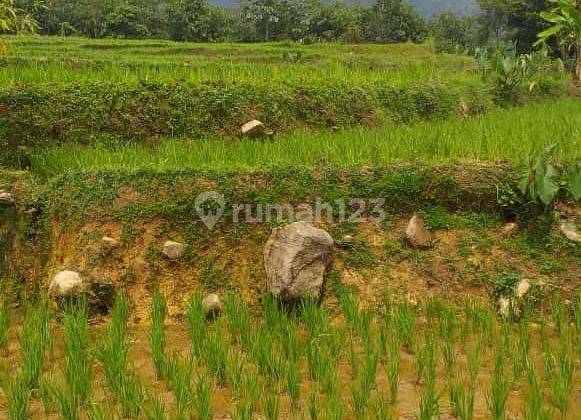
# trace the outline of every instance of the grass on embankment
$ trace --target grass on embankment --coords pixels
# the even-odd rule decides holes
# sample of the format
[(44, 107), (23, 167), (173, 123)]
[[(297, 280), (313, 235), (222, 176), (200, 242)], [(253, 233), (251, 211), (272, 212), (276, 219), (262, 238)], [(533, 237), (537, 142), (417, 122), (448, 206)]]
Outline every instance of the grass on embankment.
[(366, 82), (399, 83), (424, 81), (438, 79), (461, 81), (476, 80), (474, 59), (461, 55), (436, 54), (430, 44), (351, 45), (343, 44), (319, 44), (307, 45), (290, 42), (256, 44), (214, 43), (189, 43), (155, 40), (119, 40), (109, 39), (93, 40), (72, 37), (6, 36), (10, 46), (8, 64), (0, 69), (0, 86), (43, 83), (76, 83), (90, 81), (104, 81), (128, 83), (146, 81), (160, 81), (171, 83), (180, 80), (196, 83), (214, 81), (251, 83), (262, 80), (277, 84), (299, 84), (305, 81), (327, 83), (331, 80), (352, 84), (361, 84)]
[(208, 170), (258, 170), (275, 166), (283, 167), (296, 165), (313, 166), (327, 164), (345, 167), (361, 165), (382, 165), (398, 162), (440, 163), (458, 161), (507, 161), (518, 163), (552, 143), (558, 144), (556, 155), (561, 162), (581, 159), (581, 100), (567, 99), (556, 102), (544, 102), (521, 108), (494, 111), (484, 116), (462, 120), (454, 119), (436, 123), (421, 123), (410, 126), (387, 126), (372, 130), (360, 129), (339, 132), (297, 133), (269, 142), (247, 140), (231, 141), (208, 140), (191, 142), (176, 139), (165, 141), (155, 147), (130, 145), (113, 148), (104, 146), (90, 147), (70, 146), (41, 149), (34, 152), (31, 157), (33, 172), (49, 176), (80, 169), (118, 169), (131, 170), (143, 168), (161, 170), (187, 169)]

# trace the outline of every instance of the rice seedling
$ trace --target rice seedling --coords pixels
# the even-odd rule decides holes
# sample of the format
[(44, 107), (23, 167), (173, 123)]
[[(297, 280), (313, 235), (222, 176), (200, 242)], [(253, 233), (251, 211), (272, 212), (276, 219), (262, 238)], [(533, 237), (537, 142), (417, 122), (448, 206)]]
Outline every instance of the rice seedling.
[(127, 323), (129, 315), (129, 304), (123, 294), (117, 297), (112, 312), (110, 325), (106, 334), (102, 341), (98, 345), (96, 351), (96, 357), (102, 366), (113, 398), (120, 404), (125, 415), (136, 415), (140, 412), (144, 398), (143, 390), (135, 375), (127, 371), (127, 367), (129, 346), (126, 341), (127, 327)]
[(190, 414), (194, 400), (194, 396), (192, 391), (191, 382), (193, 370), (193, 365), (191, 360), (184, 360), (176, 353), (167, 359), (166, 366), (166, 373), (168, 381), (176, 402), (176, 417), (180, 419), (186, 419), (190, 417)]
[(200, 377), (196, 385), (196, 389), (195, 393), (194, 404), (195, 410), (197, 415), (200, 420), (210, 420), (213, 418), (212, 411), (212, 382), (205, 377)]
[(52, 378), (41, 378), (40, 384), (38, 390), (38, 392), (46, 413), (55, 413), (58, 409), (57, 401), (55, 399), (55, 394), (53, 391), (53, 382)]
[(428, 373), (429, 366), (432, 361), (435, 357), (436, 348), (435, 344), (434, 339), (430, 331), (425, 331), (424, 336), (423, 345), (416, 341), (416, 346), (415, 355), (416, 353), (414, 368), (415, 372), (416, 382), (418, 384), (425, 378)]
[(338, 383), (336, 361), (330, 353), (328, 348), (324, 346), (319, 342), (311, 340), (307, 342), (306, 354), (307, 356), (307, 364), (310, 378), (318, 383), (327, 395), (332, 395), (336, 392)]
[(505, 413), (505, 409), (510, 389), (510, 385), (509, 381), (505, 376), (505, 348), (501, 345), (498, 344), (494, 355), (494, 363), (492, 381), (490, 388), (486, 393), (486, 401), (490, 412), (494, 420), (504, 419)]
[(9, 372), (7, 368), (2, 382), (2, 386), (7, 403), (7, 410), (8, 418), (12, 420), (19, 420), (27, 418), (29, 405), (32, 393), (32, 390), (29, 388), (22, 371)]
[(279, 341), (281, 348), (281, 355), (287, 360), (293, 362), (297, 362), (299, 359), (303, 349), (303, 341), (300, 334), (299, 330), (292, 324), (287, 324), (283, 329)]
[(203, 299), (201, 295), (195, 293), (190, 300), (190, 304), (187, 310), (187, 316), (193, 355), (197, 357), (201, 357), (204, 346), (204, 339), (206, 332), (205, 314), (202, 303)]
[(165, 411), (166, 413), (166, 408), (164, 403), (161, 399), (154, 396), (150, 393), (148, 393), (147, 403), (144, 408), (143, 413), (145, 420), (163, 420), (166, 418)]
[(454, 410), (454, 414), (462, 420), (472, 420), (474, 417), (474, 410), (475, 392), (474, 387), (470, 386), (467, 390), (462, 381), (455, 379), (451, 379), (449, 385), (450, 402)]
[(240, 395), (242, 382), (243, 378), (244, 364), (244, 359), (242, 354), (233, 348), (231, 348), (228, 353), (227, 374), (232, 390), (234, 399), (238, 399)]
[(552, 414), (543, 405), (543, 399), (541, 387), (538, 380), (537, 375), (531, 361), (528, 361), (526, 367), (525, 366), (528, 386), (526, 418), (532, 420), (547, 420), (553, 418)]
[(161, 380), (164, 376), (165, 362), (166, 357), (165, 352), (165, 321), (167, 309), (166, 298), (156, 290), (153, 295), (153, 300), (151, 312), (151, 329), (150, 338), (151, 350), (157, 377)]
[(323, 418), (331, 420), (342, 420), (345, 416), (345, 409), (342, 401), (339, 395), (335, 394), (335, 395), (329, 397), (326, 402), (324, 410), (324, 416)]
[(562, 418), (566, 418), (568, 407), (569, 398), (573, 381), (573, 377), (575, 366), (570, 355), (570, 346), (567, 340), (561, 339), (561, 345), (556, 355), (549, 349), (544, 353), (545, 369), (546, 376), (551, 388), (554, 403), (560, 411)]
[(442, 317), (440, 323), (440, 337), (444, 340), (443, 353), (446, 371), (448, 375), (451, 375), (453, 366), (456, 360), (456, 349), (455, 345), (456, 333), (456, 324), (455, 320), (456, 316), (455, 312), (451, 308), (446, 308), (442, 313)]
[(8, 348), (8, 332), (10, 325), (10, 307), (7, 299), (5, 297), (0, 299), (0, 350), (7, 354)]
[(562, 299), (559, 295), (555, 293), (552, 297), (551, 303), (552, 311), (553, 318), (558, 331), (560, 335), (564, 335), (567, 330), (568, 321), (567, 318), (567, 309)]
[(398, 339), (396, 337), (392, 344), (389, 348), (389, 360), (387, 368), (387, 374), (389, 382), (390, 392), (390, 404), (394, 405), (397, 403), (397, 399), (399, 386), (399, 369), (401, 353), (401, 346)]
[(235, 418), (240, 419), (252, 419), (255, 408), (256, 409), (261, 393), (263, 389), (257, 376), (253, 372), (245, 371), (243, 381), (243, 398), (237, 403), (236, 407)]
[(372, 405), (373, 412), (377, 420), (388, 420), (392, 418), (389, 411), (389, 406), (390, 402), (381, 395), (378, 395), (374, 400), (371, 405)]
[(24, 320), (22, 333), (20, 337), (21, 357), (21, 366), (24, 377), (25, 384), (29, 389), (33, 389), (37, 387), (42, 372), (45, 353), (51, 344), (49, 326), (49, 314), (48, 301), (41, 300), (33, 306), (26, 307), (26, 312)]
[(531, 344), (531, 335), (528, 324), (524, 321), (520, 323), (519, 336), (519, 340), (514, 342), (512, 351), (513, 357), (513, 380), (517, 382), (526, 368), (529, 358), (529, 352)]
[(231, 294), (226, 296), (224, 304), (224, 309), (225, 317), (227, 320), (230, 333), (235, 344), (240, 343), (244, 349), (249, 350), (252, 344), (250, 322), (250, 314), (246, 305), (240, 297), (236, 295)]
[(228, 346), (224, 339), (224, 335), (222, 329), (221, 320), (214, 324), (214, 329), (207, 334), (203, 342), (202, 353), (202, 357), (206, 364), (209, 371), (214, 375), (220, 386), (224, 386), (226, 384), (228, 377)]
[(292, 362), (287, 362), (288, 364), (286, 371), (286, 380), (287, 390), (291, 400), (291, 407), (294, 412), (298, 409), (300, 399), (301, 377), (299, 366), (298, 362), (294, 362), (290, 361)]
[(469, 351), (467, 358), (468, 358), (468, 363), (470, 384), (471, 388), (475, 388), (480, 366), (480, 359), (482, 351), (481, 345), (477, 340), (472, 346)]
[(427, 331), (424, 350), (425, 364), (423, 372), (424, 385), (422, 394), (420, 400), (420, 410), (419, 417), (422, 419), (430, 419), (437, 418), (439, 414), (439, 401), (440, 397), (436, 388), (436, 360), (434, 339), (429, 331), (428, 333)]
[(407, 301), (404, 301), (397, 304), (394, 322), (395, 320), (396, 329), (399, 336), (398, 338), (404, 346), (406, 346), (408, 350), (412, 350), (414, 346), (416, 315), (415, 311)]
[(266, 398), (264, 405), (264, 412), (267, 420), (277, 420), (279, 416), (280, 407), (279, 402), (279, 396), (275, 392), (271, 390), (271, 391), (267, 393)]
[(45, 354), (50, 345), (49, 316), (48, 301), (41, 300), (34, 305), (30, 305), (25, 302), (25, 313), (22, 332), (19, 338), (21, 351), (21, 362), (19, 366), (6, 371), (2, 381), (2, 385), (8, 404), (8, 416), (12, 419), (19, 419), (26, 418), (32, 393), (38, 386), (44, 363)]
[(282, 361), (275, 348), (272, 335), (263, 329), (256, 334), (252, 355), (259, 372), (274, 383), (278, 383), (282, 376)]
[(72, 302), (68, 302), (65, 306), (63, 314), (63, 323), (65, 331), (65, 364), (62, 369), (65, 382), (64, 387), (60, 388), (47, 382), (46, 386), (52, 391), (60, 407), (61, 414), (64, 418), (72, 420), (79, 418), (80, 410), (87, 402), (91, 394), (93, 374), (92, 369), (92, 362), (89, 351), (89, 344), (88, 307), (85, 299)]
[(321, 411), (319, 401), (316, 390), (314, 390), (310, 393), (308, 403), (308, 409), (310, 417), (311, 420), (317, 420), (319, 417)]
[(353, 378), (357, 378), (359, 375), (359, 363), (358, 356), (356, 351), (353, 337), (350, 337), (349, 342), (349, 363), (351, 367), (352, 375)]
[(351, 395), (353, 410), (357, 419), (365, 419), (367, 411), (368, 399), (364, 389), (358, 384), (353, 384), (351, 391)]

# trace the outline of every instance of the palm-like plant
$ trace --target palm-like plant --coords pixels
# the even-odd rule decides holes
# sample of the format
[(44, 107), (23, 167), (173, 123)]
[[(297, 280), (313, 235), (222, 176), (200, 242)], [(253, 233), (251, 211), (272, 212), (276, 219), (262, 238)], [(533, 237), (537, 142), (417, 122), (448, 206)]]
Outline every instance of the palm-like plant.
[[(25, 12), (17, 7), (14, 0), (0, 0), (0, 34), (7, 32), (35, 32), (38, 28), (38, 23), (31, 14)], [(8, 52), (8, 45), (5, 40), (0, 38), (0, 58), (6, 59)], [(32, 10), (35, 11), (39, 10), (45, 6), (42, 0), (34, 0), (32, 4)]]
[(543, 11), (540, 15), (544, 20), (552, 24), (552, 26), (538, 34), (539, 39), (536, 44), (539, 44), (554, 36), (558, 36), (563, 46), (568, 49), (574, 49), (576, 54), (575, 71), (575, 76), (576, 80), (581, 80), (581, 1), (577, 0), (548, 0), (556, 6), (549, 11)]

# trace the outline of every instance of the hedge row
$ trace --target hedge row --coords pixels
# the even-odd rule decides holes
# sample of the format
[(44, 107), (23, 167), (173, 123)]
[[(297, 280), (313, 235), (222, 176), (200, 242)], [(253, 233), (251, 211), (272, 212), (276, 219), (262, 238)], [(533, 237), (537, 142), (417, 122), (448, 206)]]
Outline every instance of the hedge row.
[(133, 85), (96, 82), (68, 85), (47, 85), (0, 87), (0, 140), (5, 146), (57, 144), (70, 141), (88, 143), (107, 137), (132, 141), (144, 142), (167, 136), (183, 136), (193, 138), (237, 135), (240, 125), (252, 118), (259, 118), (277, 133), (301, 127), (317, 128), (330, 127), (338, 128), (386, 121), (405, 122), (426, 119), (443, 119), (459, 112), (460, 97), (464, 99), (472, 113), (480, 113), (490, 105), (491, 95), (483, 86), (457, 87), (435, 82), (399, 87), (380, 85), (352, 86), (336, 84), (296, 86), (278, 85), (274, 88), (258, 84), (147, 84)]

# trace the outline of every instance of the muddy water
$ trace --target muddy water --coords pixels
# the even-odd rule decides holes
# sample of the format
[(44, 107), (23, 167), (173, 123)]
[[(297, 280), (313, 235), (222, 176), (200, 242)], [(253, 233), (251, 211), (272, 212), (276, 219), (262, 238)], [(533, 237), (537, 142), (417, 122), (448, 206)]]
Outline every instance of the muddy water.
[[(148, 326), (132, 325), (129, 331), (130, 349), (130, 367), (136, 374), (143, 385), (158, 398), (164, 401), (169, 418), (173, 418), (174, 397), (167, 383), (157, 379), (151, 357)], [(415, 364), (415, 355), (403, 349), (401, 356), (399, 388), (397, 406), (390, 409), (395, 418), (412, 419), (418, 416), (423, 385), (416, 383)], [(474, 419), (491, 419), (485, 394), (489, 388), (491, 379), (493, 348), (487, 348), (486, 353), (480, 364), (474, 410)], [(351, 404), (351, 389), (354, 379), (349, 360), (349, 352), (346, 345), (338, 363), (339, 387), (347, 420), (355, 417)], [(309, 378), (305, 361), (302, 367), (301, 414), (291, 411), (289, 397), (284, 393), (280, 394), (280, 419), (308, 418), (308, 399), (315, 385)], [(519, 381), (512, 385), (507, 405), (507, 418), (520, 419), (525, 418), (527, 395), (526, 379), (523, 375)], [(64, 357), (62, 331), (57, 327), (53, 336), (54, 342), (52, 350), (46, 359), (44, 378), (60, 379), (60, 369)], [(235, 412), (236, 405), (230, 388), (222, 388), (215, 386), (212, 394), (213, 414), (219, 418), (227, 418)], [(167, 327), (168, 354), (178, 352), (184, 356), (188, 354), (190, 342), (185, 324), (176, 323)], [(447, 378), (439, 350), (437, 390), (441, 394), (439, 402), (441, 418), (454, 418), (446, 389)], [(576, 357), (577, 369), (571, 394), (568, 419), (581, 419), (581, 379), (580, 358)], [(100, 405), (110, 405), (106, 381), (101, 368), (96, 364), (92, 403)], [(10, 330), (10, 346), (8, 354), (1, 357), (2, 368), (12, 369), (18, 362), (18, 335), (21, 329), (17, 327)], [(385, 363), (379, 362), (375, 387), (372, 393), (372, 400), (378, 395), (389, 396), (389, 383)], [(39, 396), (36, 392), (30, 407), (31, 418), (60, 418), (57, 414), (46, 411)], [(542, 362), (538, 333), (535, 331), (531, 353), (540, 380), (544, 372)], [(469, 371), (466, 356), (459, 347), (455, 369), (462, 375)], [(557, 412), (551, 403), (551, 391), (546, 381), (542, 381), (544, 404), (554, 410), (554, 417), (558, 418)], [(6, 400), (0, 392), (0, 418), (7, 418)], [(105, 331), (105, 325), (91, 327), (92, 335), (96, 338)], [(507, 360), (506, 374), (512, 376), (512, 362)], [(325, 405), (325, 396), (320, 396), (321, 406)], [(374, 418), (370, 408), (367, 417)], [(363, 356), (359, 350), (360, 365)], [(197, 367), (200, 373), (204, 367)], [(263, 411), (259, 404), (258, 412)]]

